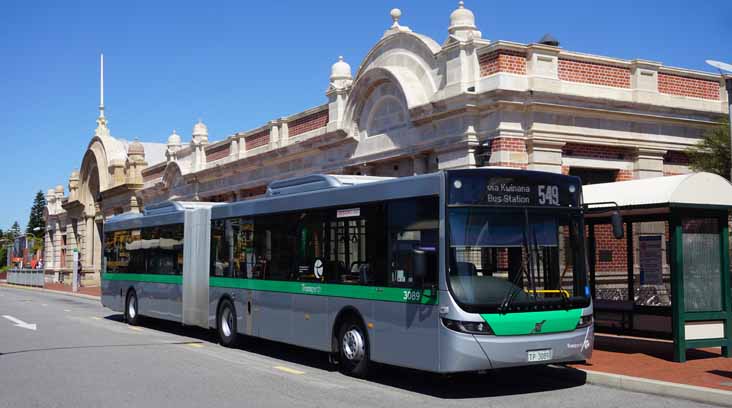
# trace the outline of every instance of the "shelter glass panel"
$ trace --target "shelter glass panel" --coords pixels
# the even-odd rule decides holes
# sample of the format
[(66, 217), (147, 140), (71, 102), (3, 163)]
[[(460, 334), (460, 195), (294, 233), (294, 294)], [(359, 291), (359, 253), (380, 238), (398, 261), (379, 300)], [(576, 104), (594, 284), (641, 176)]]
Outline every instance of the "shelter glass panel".
[(684, 299), (685, 311), (692, 312), (720, 311), (722, 308), (720, 234), (719, 223), (716, 218), (688, 218), (682, 220), (682, 240)]

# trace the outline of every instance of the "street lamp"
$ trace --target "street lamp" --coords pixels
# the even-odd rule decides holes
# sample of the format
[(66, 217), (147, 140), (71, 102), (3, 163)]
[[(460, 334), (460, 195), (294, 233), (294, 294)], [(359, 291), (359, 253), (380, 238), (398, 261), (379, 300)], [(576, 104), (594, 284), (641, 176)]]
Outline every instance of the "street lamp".
[[(722, 62), (713, 60), (706, 60), (706, 63), (713, 67), (717, 69), (725, 80), (725, 83), (727, 92), (729, 108), (728, 112), (729, 116), (729, 125), (730, 127), (729, 132), (729, 136), (731, 139), (731, 150), (732, 148), (732, 64)], [(732, 181), (732, 166), (731, 168), (730, 181)]]

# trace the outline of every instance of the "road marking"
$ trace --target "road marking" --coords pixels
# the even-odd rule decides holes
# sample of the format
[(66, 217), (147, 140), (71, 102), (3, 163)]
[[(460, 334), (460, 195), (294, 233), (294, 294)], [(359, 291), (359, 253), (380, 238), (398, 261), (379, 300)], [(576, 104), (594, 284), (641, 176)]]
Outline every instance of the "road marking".
[(286, 372), (291, 374), (300, 375), (304, 374), (305, 372), (290, 368), (282, 366), (276, 366), (272, 367), (274, 368), (281, 371)]
[(202, 344), (198, 343), (186, 343), (186, 345), (187, 345), (194, 348), (203, 348), (204, 346)]
[(41, 306), (46, 307), (49, 305), (47, 304), (41, 304)]
[(97, 320), (101, 320), (101, 318), (96, 316), (92, 316), (92, 319)]
[(139, 331), (143, 331), (143, 329), (138, 327), (130, 326), (129, 327), (130, 330)]
[(18, 327), (23, 328), (35, 331), (37, 329), (37, 325), (35, 324), (30, 324), (23, 321), (14, 317), (7, 315), (3, 315), (4, 318), (13, 322), (17, 328)]
[(64, 309), (64, 312), (70, 312), (72, 311), (68, 309)]

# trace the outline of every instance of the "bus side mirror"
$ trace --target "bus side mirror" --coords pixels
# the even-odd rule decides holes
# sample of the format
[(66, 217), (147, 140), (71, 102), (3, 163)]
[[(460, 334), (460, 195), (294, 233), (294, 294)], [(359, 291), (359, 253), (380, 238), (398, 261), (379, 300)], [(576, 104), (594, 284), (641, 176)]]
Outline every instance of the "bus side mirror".
[(413, 265), (413, 276), (415, 284), (420, 284), (425, 281), (427, 270), (427, 253), (423, 250), (417, 249), (413, 249), (412, 253)]
[(617, 210), (612, 213), (611, 217), (611, 221), (613, 234), (615, 239), (619, 239), (623, 238), (624, 234), (623, 225), (623, 221), (622, 217)]

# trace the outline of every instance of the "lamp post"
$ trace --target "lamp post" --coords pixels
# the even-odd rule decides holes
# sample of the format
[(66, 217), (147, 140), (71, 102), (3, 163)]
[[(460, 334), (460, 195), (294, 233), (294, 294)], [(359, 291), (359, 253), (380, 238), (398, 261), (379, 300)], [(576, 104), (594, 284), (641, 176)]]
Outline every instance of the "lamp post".
[[(728, 100), (729, 130), (729, 136), (731, 140), (731, 151), (732, 149), (732, 64), (722, 62), (713, 60), (706, 60), (706, 63), (715, 68), (719, 70), (720, 74), (725, 80), (725, 87), (727, 92)], [(731, 168), (730, 181), (732, 181), (732, 166)], [(732, 151), (731, 153), (731, 160), (732, 158)]]

